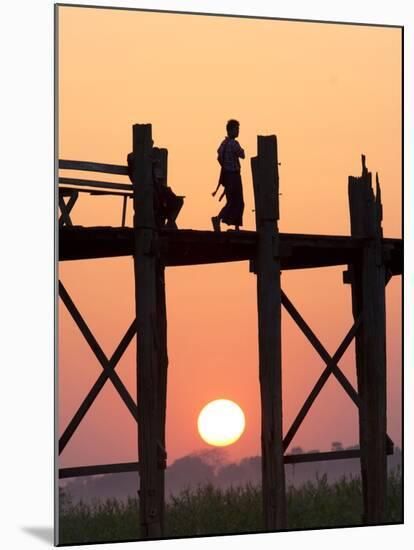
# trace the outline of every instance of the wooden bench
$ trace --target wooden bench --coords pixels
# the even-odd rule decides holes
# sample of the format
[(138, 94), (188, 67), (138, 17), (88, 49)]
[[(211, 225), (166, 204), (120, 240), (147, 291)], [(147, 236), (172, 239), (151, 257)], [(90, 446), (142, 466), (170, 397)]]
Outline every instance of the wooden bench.
[[(79, 193), (86, 193), (91, 195), (117, 196), (122, 197), (122, 205), (121, 226), (125, 227), (127, 204), (128, 198), (133, 198), (133, 186), (129, 183), (120, 183), (76, 178), (70, 177), (59, 177), (58, 181), (59, 185), (59, 206), (61, 214), (59, 218), (59, 227), (68, 226), (72, 226), (71, 213), (79, 197)], [(59, 162), (59, 170), (75, 170), (127, 176), (131, 177), (131, 172), (128, 166), (83, 161), (65, 160), (61, 159)], [(161, 225), (168, 227), (177, 228), (176, 219), (183, 205), (184, 196), (177, 196), (176, 207), (169, 213), (167, 217)], [(166, 162), (167, 156), (166, 149), (157, 150), (163, 152), (162, 157), (164, 161), (161, 166), (164, 174), (164, 180), (166, 184)]]

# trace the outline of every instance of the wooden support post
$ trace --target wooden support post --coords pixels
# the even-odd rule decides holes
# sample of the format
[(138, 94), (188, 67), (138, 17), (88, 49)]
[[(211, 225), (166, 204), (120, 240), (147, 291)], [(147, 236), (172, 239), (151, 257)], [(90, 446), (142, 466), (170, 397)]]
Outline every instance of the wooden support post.
[[(159, 408), (158, 417), (158, 433), (157, 446), (158, 450), (157, 461), (159, 472), (159, 498), (162, 503), (160, 520), (162, 529), (164, 524), (165, 477), (165, 471), (167, 464), (167, 456), (165, 438), (167, 387), (168, 357), (167, 344), (167, 323), (166, 306), (165, 283), (165, 265), (161, 254), (159, 253), (156, 260), (156, 292), (157, 310), (158, 358), (158, 404)], [(168, 153), (166, 148), (160, 150), (160, 174), (164, 184), (166, 186), (168, 166), (167, 168)]]
[(128, 195), (124, 195), (123, 200), (123, 206), (122, 213), (121, 226), (124, 227), (125, 227), (126, 218), (126, 214), (127, 206)]
[(264, 527), (269, 531), (284, 529), (287, 525), (282, 420), (282, 383), (281, 360), (281, 299), (280, 276), (279, 241), (277, 221), (279, 217), (278, 200), (278, 182), (277, 145), (276, 136), (258, 136), (258, 156), (251, 159), (255, 200), (256, 225), (258, 234), (257, 255), (255, 263), (257, 278), (259, 350), (259, 371), (262, 415), (261, 420), (262, 476)]
[(163, 484), (163, 470), (159, 466), (160, 440), (160, 407), (159, 402), (160, 368), (160, 341), (159, 318), (157, 302), (157, 290), (159, 286), (157, 250), (158, 246), (158, 233), (155, 225), (151, 155), (152, 146), (151, 125), (134, 124), (133, 129), (133, 176), (134, 230), (135, 250), (134, 257), (137, 334), (137, 388), (138, 410), (138, 452), (140, 468), (140, 488), (139, 492), (141, 535), (144, 539), (161, 537), (163, 530), (163, 515), (164, 499), (160, 489)]
[(349, 268), (352, 290), (353, 315), (355, 319), (363, 312), (363, 324), (355, 340), (358, 391), (361, 401), (359, 412), (359, 423), (364, 512), (363, 520), (365, 524), (377, 524), (385, 521), (387, 476), (386, 441), (386, 400), (385, 297), (386, 275), (381, 245), (382, 231), (381, 227), (382, 211), (379, 181), (377, 176), (375, 197), (372, 186), (372, 176), (365, 166), (365, 157), (362, 156), (363, 171), (361, 177), (349, 177), (348, 188), (352, 237), (364, 239), (364, 245), (360, 260)]
[(163, 185), (167, 185), (168, 179), (168, 150), (165, 148), (160, 148), (159, 157), (160, 169)]

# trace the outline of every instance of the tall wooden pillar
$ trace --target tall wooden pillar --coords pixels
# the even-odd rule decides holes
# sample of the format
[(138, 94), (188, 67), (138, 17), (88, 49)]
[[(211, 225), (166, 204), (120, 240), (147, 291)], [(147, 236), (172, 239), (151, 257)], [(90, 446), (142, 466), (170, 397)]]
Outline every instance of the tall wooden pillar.
[(352, 287), (352, 297), (353, 315), (355, 319), (363, 312), (363, 323), (356, 337), (355, 343), (358, 389), (361, 400), (359, 412), (359, 425), (361, 456), (361, 473), (363, 492), (364, 515), (363, 520), (365, 524), (377, 524), (385, 521), (387, 475), (386, 442), (386, 371), (385, 296), (386, 274), (381, 243), (382, 233), (381, 225), (382, 211), (380, 188), (377, 176), (375, 197), (372, 186), (372, 175), (365, 166), (365, 157), (362, 156), (363, 171), (361, 177), (349, 177), (348, 188), (352, 238), (361, 239), (363, 246), (359, 260), (350, 267), (350, 280)]
[(166, 381), (166, 331), (164, 285), (164, 271), (159, 258), (158, 233), (155, 223), (154, 212), (151, 151), (152, 147), (151, 124), (135, 124), (133, 128), (133, 148), (134, 230), (135, 249), (134, 258), (136, 309), (137, 329), (137, 388), (138, 422), (138, 451), (140, 471), (140, 488), (139, 493), (141, 534), (141, 538), (160, 538), (163, 531), (165, 447), (164, 436), (165, 411), (164, 388)]
[(261, 412), (262, 484), (264, 524), (266, 530), (272, 531), (286, 528), (286, 508), (285, 477), (283, 453), (282, 410), (281, 334), (281, 299), (280, 278), (279, 235), (277, 221), (279, 217), (278, 196), (278, 168), (276, 136), (258, 136), (258, 156), (251, 159), (255, 200), (257, 239), (257, 254), (254, 264), (254, 270), (257, 275), (259, 357), (259, 370), (261, 401)]
[[(167, 387), (168, 360), (167, 341), (167, 322), (166, 303), (165, 280), (165, 265), (163, 261), (161, 250), (163, 246), (159, 245), (156, 261), (156, 284), (157, 324), (158, 370), (158, 431), (157, 446), (158, 450), (157, 463), (159, 472), (158, 487), (161, 505), (160, 514), (162, 534), (164, 527), (165, 476), (165, 471), (167, 464), (167, 457), (165, 437), (166, 417)], [(164, 148), (160, 150), (160, 172), (164, 186), (167, 180), (167, 168), (168, 151)]]

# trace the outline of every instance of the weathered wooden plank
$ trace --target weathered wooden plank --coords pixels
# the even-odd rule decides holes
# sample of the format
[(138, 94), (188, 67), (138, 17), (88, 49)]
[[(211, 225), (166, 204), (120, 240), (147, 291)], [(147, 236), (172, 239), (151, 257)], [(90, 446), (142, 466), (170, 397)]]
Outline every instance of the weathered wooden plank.
[(87, 161), (79, 161), (60, 159), (59, 162), (59, 169), (66, 169), (84, 171), (90, 171), (95, 172), (115, 174), (122, 175), (128, 175), (128, 170), (127, 166), (123, 165), (118, 165), (103, 163), (99, 163)]
[(381, 223), (382, 211), (378, 179), (376, 198), (372, 188), (372, 175), (366, 168), (365, 157), (362, 156), (362, 176), (358, 178), (350, 177), (348, 187), (351, 227), (351, 236), (356, 237), (365, 237), (365, 241), (360, 262), (353, 264), (350, 268), (353, 312), (354, 318), (364, 313), (364, 322), (355, 342), (358, 390), (362, 403), (359, 409), (359, 417), (361, 460), (361, 473), (363, 489), (364, 513), (364, 524), (377, 524), (385, 521), (387, 474), (386, 454), (387, 450), (386, 421), (386, 364), (385, 341), (385, 295), (386, 271), (381, 243), (382, 233)]
[(163, 532), (165, 509), (164, 511), (165, 491), (165, 471), (167, 464), (167, 458), (165, 432), (166, 426), (167, 386), (168, 363), (167, 340), (167, 318), (166, 307), (165, 284), (165, 269), (163, 264), (157, 259), (156, 268), (156, 289), (157, 309), (156, 316), (157, 338), (157, 361), (158, 395), (157, 399), (158, 405), (158, 410), (157, 417), (158, 423), (157, 446), (158, 491), (160, 506), (160, 521), (161, 529)]
[(133, 472), (139, 472), (139, 462), (130, 462), (128, 463), (119, 463), (100, 465), (81, 466), (75, 467), (59, 468), (59, 479), (98, 475), (109, 474)]
[(62, 191), (64, 196), (71, 196), (72, 192), (75, 191), (78, 193), (87, 193), (85, 194), (100, 196), (98, 195), (106, 196), (106, 195), (110, 196), (114, 196), (127, 197), (132, 198), (132, 187), (130, 192), (125, 192), (113, 190), (98, 190), (82, 188), (71, 187), (67, 187), (59, 184), (59, 191)]
[(152, 146), (151, 125), (134, 124), (133, 129), (133, 172), (132, 176), (134, 195), (134, 262), (137, 327), (137, 384), (138, 406), (138, 451), (140, 467), (140, 491), (139, 489), (141, 534), (143, 538), (159, 538), (162, 534), (163, 504), (160, 493), (160, 472), (164, 472), (158, 468), (159, 446), (159, 369), (157, 313), (156, 264), (157, 232), (154, 220), (152, 171), (150, 154)]
[[(164, 254), (165, 266), (199, 265), (209, 263), (250, 260), (255, 257), (257, 236), (255, 231), (226, 232), (162, 229), (160, 233), (161, 238), (167, 241)], [(337, 265), (346, 265), (353, 262), (363, 245), (362, 241), (344, 237), (326, 236), (324, 240), (320, 235), (314, 240), (312, 235), (296, 235), (280, 233), (280, 258), (282, 270), (313, 268)], [(133, 255), (133, 232), (132, 228), (110, 227), (78, 227), (69, 228), (63, 227), (59, 232), (59, 260), (69, 260), (110, 257)], [(383, 239), (384, 246), (390, 247), (391, 252), (386, 264), (395, 276), (402, 273), (402, 239)], [(290, 247), (290, 254), (286, 253), (287, 247)]]
[[(287, 464), (306, 463), (311, 462), (322, 462), (334, 460), (339, 460), (360, 458), (360, 449), (346, 449), (341, 451), (333, 451), (312, 453), (294, 454), (286, 454), (284, 457), (284, 463)], [(387, 447), (387, 455), (393, 455), (393, 447)]]
[(286, 528), (286, 507), (285, 478), (283, 454), (282, 409), (281, 331), (281, 306), (279, 236), (277, 224), (278, 212), (277, 136), (258, 136), (258, 155), (256, 160), (252, 160), (253, 179), (257, 228), (257, 256), (255, 260), (257, 279), (259, 349), (259, 371), (261, 402), (262, 495), (263, 501), (264, 525), (266, 530), (272, 531)]
[(132, 191), (132, 186), (129, 184), (118, 183), (93, 180), (74, 178), (63, 177), (59, 177), (58, 183), (60, 184), (77, 186), (86, 187), (90, 187), (106, 189), (123, 190)]
[(110, 196), (121, 197), (125, 199), (130, 198), (132, 199), (133, 195), (132, 190), (130, 193), (128, 192), (106, 191), (108, 190), (86, 190), (82, 189), (78, 191), (81, 191), (86, 192), (93, 196)]
[(126, 218), (127, 202), (127, 196), (124, 196), (123, 203), (122, 213), (121, 226), (124, 227), (125, 227)]
[[(164, 527), (165, 513), (164, 505), (165, 497), (165, 471), (167, 463), (167, 458), (165, 434), (166, 424), (167, 389), (168, 367), (167, 332), (167, 319), (166, 300), (165, 277), (165, 267), (164, 260), (161, 255), (161, 244), (156, 259), (155, 277), (156, 275), (156, 322), (157, 332), (158, 388), (158, 436), (157, 440), (158, 448), (157, 464), (158, 468), (158, 488), (160, 504), (160, 522), (162, 532)], [(168, 163), (168, 151), (164, 148), (160, 148), (160, 176), (164, 185), (167, 185)]]
[(359, 449), (348, 449), (350, 450), (336, 451), (320, 452), (312, 453), (290, 454), (286, 454), (284, 457), (284, 463), (287, 464), (310, 463), (313, 462), (322, 462), (336, 460), (351, 459), (360, 458), (360, 453)]

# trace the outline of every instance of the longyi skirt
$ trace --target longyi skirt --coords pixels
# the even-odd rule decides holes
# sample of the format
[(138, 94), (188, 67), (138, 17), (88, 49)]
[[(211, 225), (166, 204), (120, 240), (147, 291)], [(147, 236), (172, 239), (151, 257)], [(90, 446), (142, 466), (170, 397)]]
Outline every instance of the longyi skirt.
[(225, 190), (226, 203), (218, 215), (222, 222), (228, 225), (242, 226), (243, 222), (242, 221), (244, 209), (244, 205), (242, 184), (240, 172), (227, 172), (223, 171), (221, 175), (221, 180), (224, 186)]

